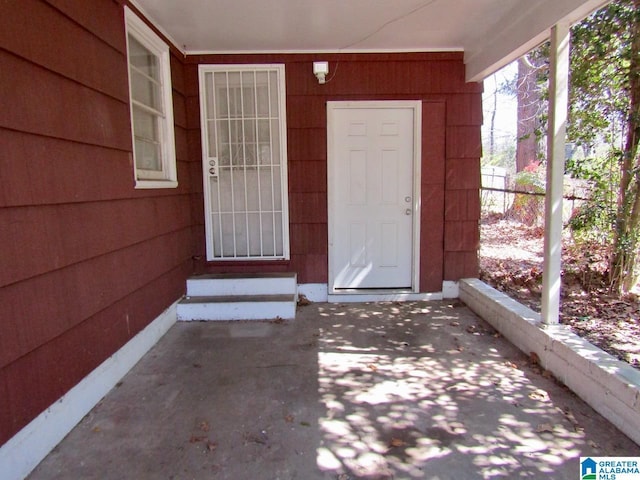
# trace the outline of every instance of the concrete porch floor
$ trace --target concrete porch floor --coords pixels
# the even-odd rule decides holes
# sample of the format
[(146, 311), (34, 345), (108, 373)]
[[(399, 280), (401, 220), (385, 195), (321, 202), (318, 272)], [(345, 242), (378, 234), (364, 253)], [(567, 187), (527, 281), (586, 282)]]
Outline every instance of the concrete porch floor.
[(30, 480), (59, 479), (303, 479), (370, 479), (579, 478), (579, 456), (640, 456), (640, 448), (567, 389), (546, 375), (459, 301), (366, 304), (314, 304), (299, 308), (296, 320), (287, 322), (219, 322), (177, 323), (31, 474)]

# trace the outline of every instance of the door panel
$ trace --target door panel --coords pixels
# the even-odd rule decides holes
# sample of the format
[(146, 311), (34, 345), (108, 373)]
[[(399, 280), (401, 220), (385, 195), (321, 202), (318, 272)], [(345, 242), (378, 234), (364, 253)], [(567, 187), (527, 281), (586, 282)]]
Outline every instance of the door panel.
[(330, 220), (331, 240), (329, 254), (333, 289), (396, 288), (411, 288), (413, 275), (413, 226), (414, 204), (413, 198), (414, 132), (414, 108), (358, 107), (351, 104), (349, 108), (332, 108), (329, 128), (330, 144), (329, 159), (331, 172), (330, 187)]

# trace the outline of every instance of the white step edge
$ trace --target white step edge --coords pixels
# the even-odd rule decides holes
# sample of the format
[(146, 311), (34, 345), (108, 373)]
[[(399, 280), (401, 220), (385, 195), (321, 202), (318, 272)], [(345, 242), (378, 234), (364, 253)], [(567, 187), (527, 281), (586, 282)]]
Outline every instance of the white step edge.
[(287, 319), (294, 319), (296, 311), (296, 295), (272, 295), (266, 296), (196, 297), (187, 297), (177, 304), (177, 321), (215, 321), (248, 320), (269, 320), (278, 318)]
[(187, 296), (236, 295), (258, 295), (281, 294), (295, 294), (297, 290), (297, 279), (295, 274), (281, 275), (254, 275), (253, 276), (241, 275), (205, 275), (194, 277), (187, 279)]

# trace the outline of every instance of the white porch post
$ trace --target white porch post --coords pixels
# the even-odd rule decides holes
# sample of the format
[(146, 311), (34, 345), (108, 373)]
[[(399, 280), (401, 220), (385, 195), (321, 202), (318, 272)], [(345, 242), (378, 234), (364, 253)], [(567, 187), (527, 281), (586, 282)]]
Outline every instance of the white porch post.
[(563, 179), (565, 161), (566, 125), (568, 113), (569, 44), (570, 24), (564, 23), (553, 26), (551, 34), (549, 92), (549, 111), (547, 147), (547, 167), (545, 209), (545, 225), (542, 306), (541, 317), (544, 324), (557, 324), (559, 319), (561, 276), (562, 214)]

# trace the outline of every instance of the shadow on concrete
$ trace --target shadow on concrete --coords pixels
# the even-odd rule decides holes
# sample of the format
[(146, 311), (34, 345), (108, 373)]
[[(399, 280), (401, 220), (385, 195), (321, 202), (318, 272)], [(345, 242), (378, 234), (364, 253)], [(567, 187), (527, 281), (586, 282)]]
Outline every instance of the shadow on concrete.
[(201, 479), (405, 479), (542, 478), (575, 479), (579, 474), (579, 456), (639, 456), (640, 448), (561, 385), (547, 375), (462, 304), (454, 301), (363, 304), (314, 304), (299, 308), (295, 322), (178, 323), (33, 472), (30, 479)]

